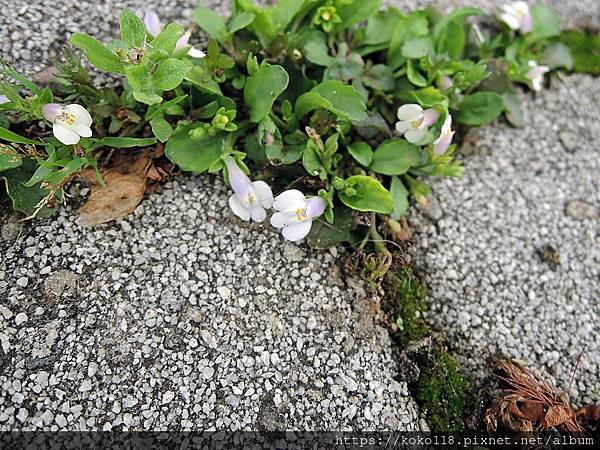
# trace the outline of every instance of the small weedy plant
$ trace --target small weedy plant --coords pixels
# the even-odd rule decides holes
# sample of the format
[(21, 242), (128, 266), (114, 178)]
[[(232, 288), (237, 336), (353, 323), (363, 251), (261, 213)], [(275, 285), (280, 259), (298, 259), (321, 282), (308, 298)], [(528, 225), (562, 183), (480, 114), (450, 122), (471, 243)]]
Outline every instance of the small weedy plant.
[[(537, 91), (543, 88), (547, 71), (572, 66), (569, 50), (560, 40), (560, 20), (547, 6), (516, 2), (487, 17), (477, 8), (460, 8), (444, 15), (432, 8), (405, 14), (394, 8), (380, 10), (380, 0), (282, 0), (273, 6), (260, 7), (248, 0), (234, 0), (229, 20), (202, 6), (195, 9), (195, 21), (210, 39), (203, 50), (189, 46), (191, 31), (173, 23), (162, 26), (158, 16), (149, 10), (143, 17), (124, 10), (120, 17), (120, 39), (104, 43), (86, 34), (74, 33), (69, 41), (77, 50), (67, 52), (50, 87), (38, 87), (2, 59), (1, 73), (15, 82), (0, 84), (0, 174), (15, 209), (36, 217), (47, 217), (65, 197), (64, 187), (80, 170), (92, 168), (100, 185), (104, 183), (98, 153), (164, 145), (164, 155), (183, 171), (221, 173), (233, 192), (228, 202), (234, 214), (244, 221), (262, 222), (266, 219), (288, 239), (296, 242), (308, 236), (308, 243), (321, 249), (347, 241), (359, 248), (372, 241), (383, 252), (381, 233), (401, 229), (399, 219), (406, 213), (412, 198), (422, 203), (431, 191), (425, 180), (431, 176), (459, 177), (462, 169), (455, 156), (460, 133), (469, 126), (480, 126), (504, 114), (511, 125), (522, 126), (523, 116), (514, 87), (516, 82)], [(78, 52), (82, 52), (90, 65), (123, 81), (119, 88), (96, 87)]]

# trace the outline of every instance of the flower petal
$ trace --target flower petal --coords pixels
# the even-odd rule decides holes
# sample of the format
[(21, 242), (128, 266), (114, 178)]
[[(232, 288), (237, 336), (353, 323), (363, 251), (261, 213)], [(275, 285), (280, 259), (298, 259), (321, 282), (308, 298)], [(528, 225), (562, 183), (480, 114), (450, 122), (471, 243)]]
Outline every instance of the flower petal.
[(53, 124), (53, 133), (56, 138), (62, 143), (66, 145), (72, 145), (76, 144), (80, 141), (80, 137), (77, 133), (66, 126), (61, 124)]
[(162, 27), (158, 15), (153, 11), (149, 10), (145, 12), (144, 19), (144, 23), (149, 34), (153, 36), (157, 36), (161, 31)]
[(400, 121), (396, 122), (395, 128), (398, 132), (402, 134), (412, 128), (409, 122), (407, 121)]
[(521, 32), (525, 34), (530, 33), (533, 29), (533, 19), (532, 15), (528, 13), (521, 19), (520, 28)]
[(270, 222), (272, 226), (279, 229), (289, 225), (293, 223), (296, 216), (294, 212), (277, 212), (271, 216)]
[(405, 104), (398, 108), (397, 114), (397, 118), (400, 120), (410, 121), (418, 119), (422, 116), (423, 111), (420, 105), (416, 104)]
[(406, 132), (404, 136), (407, 141), (411, 143), (415, 144), (422, 140), (425, 136), (427, 132), (427, 129), (412, 129), (407, 132)]
[(308, 220), (304, 220), (285, 227), (282, 231), (284, 238), (293, 242), (298, 241), (304, 238), (308, 234), (310, 230), (312, 225), (312, 221)]
[(436, 123), (440, 115), (438, 111), (432, 108), (425, 110), (423, 114), (423, 119), (420, 128), (427, 128), (433, 124)]
[(92, 135), (92, 130), (87, 126), (80, 124), (74, 124), (76, 125), (69, 126), (69, 129), (77, 133), (79, 136), (84, 137), (91, 137)]
[(183, 34), (178, 40), (176, 43), (175, 50), (176, 51), (180, 50), (182, 48), (188, 44), (189, 39), (191, 35), (191, 31), (188, 30), (188, 31)]
[(229, 183), (236, 194), (240, 195), (240, 198), (246, 198), (252, 186), (250, 179), (248, 177), (241, 169), (235, 161), (233, 157), (228, 156), (225, 162), (228, 172)]
[(326, 206), (326, 201), (320, 197), (316, 196), (308, 199), (306, 203), (307, 203), (307, 212), (308, 218), (316, 218), (320, 216), (324, 213)]
[(58, 115), (61, 111), (63, 107), (59, 104), (55, 103), (49, 103), (42, 106), (41, 111), (45, 118), (51, 122), (54, 122)]
[(10, 100), (4, 95), (0, 95), (0, 104), (2, 104), (10, 102)]
[(65, 110), (73, 115), (76, 119), (76, 123), (86, 125), (84, 126), (90, 127), (92, 123), (92, 119), (89, 113), (83, 106), (76, 104), (71, 104), (64, 107)]
[(273, 208), (279, 211), (294, 210), (298, 208), (304, 208), (306, 200), (304, 195), (301, 191), (294, 189), (290, 189), (292, 190), (287, 190), (275, 197), (273, 204)]
[(271, 208), (273, 203), (273, 196), (272, 191), (270, 187), (266, 182), (262, 181), (255, 181), (251, 183), (258, 201), (263, 208)]
[(251, 216), (250, 212), (236, 194), (233, 194), (229, 199), (229, 205), (234, 214), (244, 221), (249, 221)]
[(203, 51), (195, 48), (194, 47), (190, 47), (190, 48), (188, 51), (187, 56), (191, 57), (192, 58), (203, 58), (207, 55)]
[(500, 20), (501, 20), (507, 24), (512, 30), (516, 30), (520, 28), (520, 20), (514, 15), (507, 12), (506, 12), (499, 15)]
[(264, 221), (266, 217), (266, 212), (264, 208), (260, 205), (258, 204), (253, 204), (250, 208), (250, 212), (252, 220), (259, 223)]
[(439, 138), (434, 141), (434, 153), (438, 155), (443, 155), (446, 151), (450, 145), (455, 131), (453, 131), (446, 133), (442, 132)]

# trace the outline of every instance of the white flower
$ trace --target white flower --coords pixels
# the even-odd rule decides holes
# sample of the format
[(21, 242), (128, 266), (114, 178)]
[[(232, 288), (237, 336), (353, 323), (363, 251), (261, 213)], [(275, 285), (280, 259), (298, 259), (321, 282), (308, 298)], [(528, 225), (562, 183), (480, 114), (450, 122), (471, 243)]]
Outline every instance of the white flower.
[(532, 31), (533, 27), (533, 19), (528, 4), (523, 1), (516, 1), (509, 5), (503, 5), (501, 14), (498, 17), (509, 26), (513, 30), (519, 30), (523, 33), (528, 33)]
[(285, 239), (292, 241), (298, 241), (304, 238), (309, 233), (314, 219), (322, 215), (325, 210), (326, 204), (325, 200), (317, 196), (306, 199), (305, 195), (299, 190), (292, 189), (285, 191), (276, 197), (273, 204), (273, 208), (278, 211), (271, 218), (271, 224), (278, 229), (282, 229), (282, 233)]
[[(149, 34), (155, 37), (162, 31), (162, 25), (158, 16), (154, 11), (149, 10), (144, 13), (144, 23)], [(175, 46), (175, 51), (177, 51), (188, 45), (189, 39), (191, 35), (191, 31), (188, 30), (184, 35), (180, 37)], [(192, 58), (201, 58), (205, 57), (205, 53), (202, 51), (190, 46), (190, 47), (186, 55)]]
[(4, 95), (0, 95), (0, 104), (2, 104), (10, 102), (10, 100)]
[(396, 130), (406, 138), (406, 140), (412, 143), (416, 143), (422, 140), (425, 136), (429, 127), (437, 121), (439, 117), (439, 112), (432, 108), (428, 109), (424, 111), (419, 104), (407, 104), (400, 107), (397, 112), (397, 116), (399, 120), (396, 124)]
[(452, 118), (449, 113), (443, 124), (440, 136), (433, 142), (434, 146), (434, 153), (438, 155), (443, 155), (451, 144), (453, 136), (455, 132), (451, 128), (452, 122)]
[(229, 200), (229, 204), (234, 214), (244, 221), (248, 221), (251, 219), (256, 222), (262, 222), (266, 217), (266, 213), (265, 208), (270, 208), (273, 203), (273, 195), (271, 189), (265, 181), (256, 181), (252, 182), (235, 161), (233, 157), (227, 156), (225, 163), (227, 168), (229, 181), (234, 193)]
[(550, 71), (549, 66), (539, 65), (531, 59), (528, 63), (529, 67), (531, 68), (526, 75), (527, 78), (531, 80), (532, 88), (536, 91), (541, 91), (543, 87), (544, 78), (544, 74)]
[(80, 105), (76, 104), (72, 104), (64, 106), (54, 103), (43, 105), (41, 109), (45, 118), (53, 123), (53, 134), (61, 143), (68, 145), (73, 145), (78, 143), (81, 137), (92, 137), (92, 132), (91, 128), (92, 119), (88, 111)]

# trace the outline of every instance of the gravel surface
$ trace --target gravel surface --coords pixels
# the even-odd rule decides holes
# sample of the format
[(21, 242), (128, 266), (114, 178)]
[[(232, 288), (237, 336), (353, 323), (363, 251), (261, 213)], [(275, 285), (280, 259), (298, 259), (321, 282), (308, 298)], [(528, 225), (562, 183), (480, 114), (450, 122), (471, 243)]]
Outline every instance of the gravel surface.
[(227, 205), (228, 191), (217, 178), (181, 176), (144, 201), (127, 221), (84, 231), (76, 222), (75, 208), (65, 207), (55, 219), (25, 225), (3, 218), (0, 275), (0, 428), (88, 429), (137, 428), (146, 429), (416, 429), (417, 411), (404, 383), (397, 382), (397, 357), (386, 330), (375, 324), (372, 311), (376, 304), (354, 280), (343, 277), (330, 252), (312, 253), (283, 239), (265, 226), (245, 224), (235, 219)]
[(571, 392), (577, 403), (597, 403), (600, 396), (600, 206), (600, 106), (589, 99), (600, 98), (600, 81), (581, 75), (566, 77), (535, 97), (528, 95), (524, 98), (527, 123), (524, 129), (514, 129), (501, 122), (481, 129), (479, 141), (464, 159), (465, 175), (461, 180), (447, 180), (434, 183), (436, 201), (421, 214), (413, 213), (411, 222), (417, 233), (414, 259), (430, 289), (431, 321), (450, 335), (452, 348), (475, 377), (480, 380), (486, 370), (485, 357), (500, 352), (529, 361), (533, 367), (544, 367), (562, 389), (567, 388), (579, 354), (584, 352)]

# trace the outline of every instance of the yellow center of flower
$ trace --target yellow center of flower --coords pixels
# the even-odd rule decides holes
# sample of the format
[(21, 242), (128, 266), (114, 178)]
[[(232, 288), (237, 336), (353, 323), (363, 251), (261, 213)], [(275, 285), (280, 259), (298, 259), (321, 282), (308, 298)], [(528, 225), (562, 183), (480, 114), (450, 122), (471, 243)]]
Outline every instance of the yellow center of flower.
[(412, 128), (416, 128), (415, 129), (420, 127), (423, 121), (423, 117), (421, 117), (421, 118), (410, 121), (410, 124)]
[(251, 193), (249, 193), (248, 196), (248, 203), (251, 205), (257, 202), (257, 198)]
[(55, 122), (56, 122), (67, 125), (73, 125), (76, 121), (76, 117), (72, 114), (65, 110), (62, 110), (58, 115), (56, 118)]
[(295, 210), (296, 220), (299, 222), (307, 218), (307, 206), (302, 207), (304, 208), (299, 208)]

